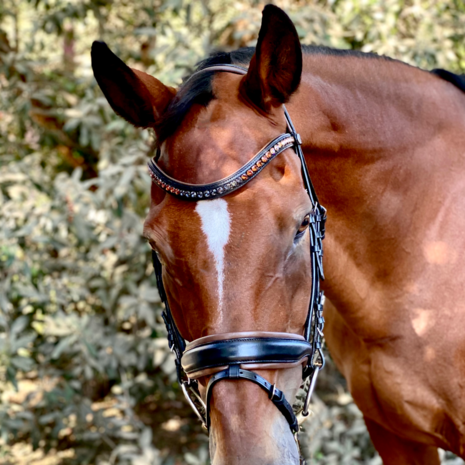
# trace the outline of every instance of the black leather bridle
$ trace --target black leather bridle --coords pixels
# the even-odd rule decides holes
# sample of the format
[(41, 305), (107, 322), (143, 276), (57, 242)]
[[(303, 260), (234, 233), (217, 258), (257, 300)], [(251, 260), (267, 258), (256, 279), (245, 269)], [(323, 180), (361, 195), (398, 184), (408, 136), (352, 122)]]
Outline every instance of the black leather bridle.
[[(222, 197), (242, 187), (261, 172), (271, 161), (286, 149), (293, 148), (301, 162), (303, 182), (312, 204), (309, 230), (312, 279), (309, 308), (303, 336), (285, 333), (265, 332), (230, 333), (203, 337), (187, 344), (179, 332), (170, 309), (162, 278), (162, 266), (156, 252), (152, 252), (153, 262), (160, 297), (165, 307), (162, 314), (167, 329), (169, 346), (174, 354), (178, 381), (189, 403), (205, 427), (209, 430), (210, 422), (209, 406), (213, 385), (224, 379), (246, 379), (262, 387), (287, 420), (293, 433), (297, 432), (299, 428), (297, 417), (282, 391), (254, 372), (243, 367), (250, 365), (266, 368), (280, 368), (303, 364), (302, 380), (311, 379), (303, 411), (304, 416), (308, 415), (308, 407), (318, 373), (324, 366), (325, 361), (322, 349), (322, 343), (324, 322), (323, 313), (324, 295), (320, 288), (320, 279), (324, 279), (322, 242), (325, 234), (326, 209), (320, 205), (308, 172), (302, 149), (300, 136), (296, 131), (287, 111), (283, 105), (288, 132), (276, 137), (235, 173), (217, 182), (202, 185), (183, 183), (172, 178), (162, 171), (157, 163), (160, 153), (159, 148), (156, 157), (149, 162), (149, 173), (153, 181), (161, 188), (172, 195), (187, 201), (208, 200)], [(216, 65), (196, 72), (193, 76), (199, 73), (221, 71), (246, 75), (247, 69), (234, 65)], [(207, 387), (205, 403), (200, 396), (197, 378), (212, 374)]]

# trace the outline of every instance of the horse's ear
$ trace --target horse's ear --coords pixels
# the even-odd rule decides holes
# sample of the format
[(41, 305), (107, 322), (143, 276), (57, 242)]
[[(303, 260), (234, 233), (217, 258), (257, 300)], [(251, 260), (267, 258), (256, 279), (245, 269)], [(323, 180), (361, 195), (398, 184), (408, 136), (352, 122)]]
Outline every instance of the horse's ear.
[(138, 127), (153, 127), (168, 104), (177, 92), (173, 88), (166, 86), (155, 78), (143, 72), (130, 68), (111, 51), (105, 43), (95, 41), (92, 46), (91, 55), (94, 75), (101, 89), (114, 111), (129, 122)]
[(248, 72), (241, 83), (241, 94), (262, 110), (268, 112), (272, 107), (276, 107), (288, 101), (291, 95), (299, 87), (302, 71), (302, 50), (298, 35), (294, 25), (288, 16), (279, 8), (273, 5), (266, 5), (263, 11), (262, 23), (255, 52), (250, 63)]

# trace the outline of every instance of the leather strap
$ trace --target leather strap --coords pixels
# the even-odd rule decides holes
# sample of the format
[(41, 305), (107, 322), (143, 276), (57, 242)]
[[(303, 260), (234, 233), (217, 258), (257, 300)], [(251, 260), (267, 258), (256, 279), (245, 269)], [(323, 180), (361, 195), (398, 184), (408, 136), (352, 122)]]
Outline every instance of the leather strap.
[(189, 81), (193, 76), (206, 72), (215, 72), (220, 71), (227, 72), (235, 74), (243, 75), (247, 74), (247, 69), (241, 66), (236, 65), (232, 64), (220, 64), (216, 65), (210, 66), (209, 67), (201, 69), (197, 71), (186, 80), (185, 82)]
[(277, 339), (281, 338), (288, 339), (292, 339), (301, 341), (305, 341), (304, 337), (300, 335), (292, 333), (282, 332), (260, 331), (238, 331), (240, 332), (221, 333), (204, 336), (188, 343), (186, 347), (186, 351), (208, 343), (233, 339), (248, 338), (272, 338)]
[(209, 430), (210, 424), (210, 403), (213, 386), (219, 381), (226, 379), (246, 379), (258, 385), (267, 392), (270, 399), (273, 403), (284, 416), (288, 422), (293, 433), (298, 432), (299, 428), (298, 421), (293, 411), (292, 407), (286, 399), (283, 392), (270, 383), (265, 379), (256, 373), (241, 368), (237, 365), (230, 365), (227, 369), (216, 374), (211, 377), (207, 387), (206, 396), (206, 404), (207, 408), (206, 421), (206, 425)]
[(293, 147), (295, 143), (294, 137), (287, 133), (284, 133), (277, 137), (259, 151), (253, 158), (234, 173), (216, 182), (205, 184), (189, 184), (174, 179), (164, 172), (158, 165), (156, 161), (159, 157), (159, 152), (148, 164), (149, 170), (149, 174), (154, 182), (162, 189), (174, 196), (187, 200), (215, 199), (228, 195), (238, 189), (257, 176), (274, 158), (287, 149)]
[(217, 367), (233, 364), (262, 363), (294, 363), (304, 358), (312, 355), (312, 344), (303, 340), (298, 340), (291, 338), (263, 338), (239, 338), (207, 343), (184, 351), (181, 362), (183, 369), (189, 376), (197, 371)]

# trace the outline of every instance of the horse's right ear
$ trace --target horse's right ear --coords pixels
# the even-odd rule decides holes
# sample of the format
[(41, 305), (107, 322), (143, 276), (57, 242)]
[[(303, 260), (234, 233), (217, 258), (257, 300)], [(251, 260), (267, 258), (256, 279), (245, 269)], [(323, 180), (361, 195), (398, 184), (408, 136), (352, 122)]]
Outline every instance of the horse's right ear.
[(129, 122), (138, 127), (153, 127), (177, 91), (165, 85), (155, 78), (143, 72), (130, 68), (112, 52), (104, 42), (95, 41), (92, 46), (91, 55), (94, 75), (101, 89), (114, 111)]
[(241, 94), (244, 98), (263, 111), (269, 112), (272, 107), (277, 107), (287, 102), (292, 94), (296, 91), (300, 83), (302, 71), (302, 51), (300, 41), (295, 27), (286, 13), (279, 8), (271, 4), (264, 7), (262, 21), (255, 53), (250, 62), (248, 72), (241, 84)]

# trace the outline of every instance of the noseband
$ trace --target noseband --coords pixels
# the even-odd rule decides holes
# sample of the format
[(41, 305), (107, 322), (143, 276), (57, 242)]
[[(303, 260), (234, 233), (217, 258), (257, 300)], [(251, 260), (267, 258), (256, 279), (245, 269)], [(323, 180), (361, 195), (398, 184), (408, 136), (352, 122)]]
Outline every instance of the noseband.
[[(266, 391), (270, 399), (286, 418), (294, 434), (299, 428), (297, 417), (282, 391), (254, 372), (245, 368), (275, 369), (303, 365), (302, 380), (311, 377), (310, 383), (302, 414), (308, 416), (308, 407), (319, 370), (324, 367), (325, 359), (321, 348), (324, 322), (323, 313), (324, 295), (320, 288), (320, 279), (324, 279), (322, 259), (323, 255), (322, 242), (325, 232), (326, 210), (319, 202), (309, 175), (301, 146), (301, 140), (284, 106), (288, 132), (278, 136), (257, 153), (252, 159), (233, 174), (216, 182), (207, 184), (189, 184), (173, 179), (161, 170), (157, 163), (160, 153), (159, 148), (155, 158), (149, 162), (149, 173), (153, 181), (161, 188), (170, 194), (186, 201), (208, 200), (222, 197), (242, 187), (261, 172), (273, 159), (288, 148), (293, 148), (301, 162), (303, 182), (312, 204), (312, 211), (310, 215), (310, 251), (312, 278), (309, 308), (303, 335), (272, 332), (253, 332), (231, 333), (207, 336), (186, 344), (175, 324), (169, 305), (162, 278), (162, 266), (156, 252), (151, 253), (160, 297), (165, 307), (162, 314), (167, 330), (169, 347), (174, 354), (178, 381), (189, 403), (207, 430), (210, 425), (210, 401), (213, 385), (224, 379), (246, 379), (258, 385)], [(200, 70), (194, 74), (218, 71), (246, 74), (248, 70), (234, 65), (218, 65)], [(205, 403), (201, 398), (198, 388), (198, 378), (212, 374), (207, 387)]]

